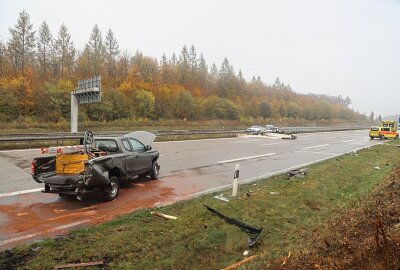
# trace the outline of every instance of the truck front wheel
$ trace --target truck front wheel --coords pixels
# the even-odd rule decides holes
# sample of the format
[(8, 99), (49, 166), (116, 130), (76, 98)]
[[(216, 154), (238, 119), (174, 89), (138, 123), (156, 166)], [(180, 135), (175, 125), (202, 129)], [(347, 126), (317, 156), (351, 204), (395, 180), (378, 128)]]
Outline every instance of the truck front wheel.
[(150, 172), (150, 176), (151, 180), (155, 180), (158, 179), (159, 175), (159, 171), (160, 167), (156, 161), (153, 163), (152, 170)]
[(110, 179), (110, 183), (104, 190), (104, 196), (106, 201), (110, 201), (114, 200), (117, 196), (120, 188), (120, 184), (118, 179), (116, 176), (112, 176)]

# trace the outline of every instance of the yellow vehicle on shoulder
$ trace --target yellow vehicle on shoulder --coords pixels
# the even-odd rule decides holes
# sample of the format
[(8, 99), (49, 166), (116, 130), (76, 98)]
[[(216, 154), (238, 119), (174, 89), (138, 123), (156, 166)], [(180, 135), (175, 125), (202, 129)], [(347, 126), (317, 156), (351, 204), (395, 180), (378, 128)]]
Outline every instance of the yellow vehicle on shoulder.
[(382, 139), (395, 139), (399, 138), (399, 134), (398, 132), (393, 130), (392, 128), (388, 127), (381, 127), (380, 131), (379, 132), (379, 137)]
[(376, 126), (372, 126), (369, 131), (369, 136), (371, 139), (378, 138), (379, 138), (379, 133), (381, 129), (381, 127)]

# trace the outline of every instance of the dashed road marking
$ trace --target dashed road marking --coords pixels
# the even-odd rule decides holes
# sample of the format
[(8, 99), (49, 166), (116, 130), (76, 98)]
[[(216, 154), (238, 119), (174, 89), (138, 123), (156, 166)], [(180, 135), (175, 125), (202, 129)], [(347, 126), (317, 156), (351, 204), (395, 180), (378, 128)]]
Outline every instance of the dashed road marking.
[(0, 194), (0, 198), (12, 196), (24, 194), (38, 192), (39, 192), (44, 188), (37, 188), (35, 189), (23, 190), (21, 191), (11, 192)]
[(319, 145), (307, 147), (303, 148), (305, 149), (311, 149), (319, 147), (327, 146), (330, 144), (321, 144), (323, 145)]
[(216, 164), (221, 164), (234, 162), (239, 161), (250, 159), (261, 158), (261, 157), (265, 157), (273, 155), (275, 155), (275, 153), (267, 153), (269, 154), (265, 154), (253, 156), (244, 157), (235, 159), (220, 161)]

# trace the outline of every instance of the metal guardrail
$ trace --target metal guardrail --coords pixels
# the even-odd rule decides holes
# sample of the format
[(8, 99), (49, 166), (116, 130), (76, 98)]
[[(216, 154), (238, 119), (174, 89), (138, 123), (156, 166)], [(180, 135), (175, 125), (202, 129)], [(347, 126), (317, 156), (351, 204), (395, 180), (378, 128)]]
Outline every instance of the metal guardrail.
[[(52, 141), (56, 142), (72, 140), (78, 140), (83, 138), (83, 132), (73, 133), (60, 132), (58, 133), (52, 133), (48, 134), (42, 133), (18, 134), (6, 134), (0, 135), (0, 143), (26, 143), (42, 141)], [(218, 130), (172, 130), (148, 131), (154, 133), (157, 137), (193, 135), (222, 134), (237, 134), (246, 132), (246, 129), (237, 129), (231, 130), (222, 129)], [(349, 130), (366, 129), (369, 127), (355, 126), (337, 126), (335, 127), (280, 127), (287, 133), (297, 133), (316, 132)], [(122, 136), (133, 131), (108, 131), (104, 132), (95, 133), (95, 136)]]

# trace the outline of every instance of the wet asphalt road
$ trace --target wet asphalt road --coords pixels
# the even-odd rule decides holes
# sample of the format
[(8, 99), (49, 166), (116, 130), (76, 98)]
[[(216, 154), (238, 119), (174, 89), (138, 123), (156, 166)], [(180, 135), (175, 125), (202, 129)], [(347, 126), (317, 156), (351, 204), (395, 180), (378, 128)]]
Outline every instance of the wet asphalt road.
[[(195, 179), (204, 184), (204, 188), (211, 188), (223, 184), (227, 184), (231, 182), (235, 163), (241, 163), (240, 179), (257, 177), (298, 165), (343, 153), (365, 146), (378, 143), (379, 140), (371, 141), (366, 130), (354, 131), (331, 132), (308, 134), (299, 134), (297, 140), (285, 140), (261, 136), (244, 136), (235, 138), (155, 143), (155, 148), (159, 150), (161, 156), (159, 162), (161, 166), (160, 179), (185, 179), (185, 182), (191, 182)], [(33, 158), (41, 155), (40, 150), (30, 150), (0, 151), (0, 194), (31, 189), (41, 188), (44, 186), (33, 181), (30, 174), (30, 165)], [(236, 162), (223, 162), (231, 160), (251, 157), (265, 155), (265, 157), (244, 159)]]
[[(160, 179), (156, 181), (136, 181), (126, 184), (115, 201), (106, 203), (95, 198), (85, 202), (80, 202), (72, 200), (64, 200), (53, 194), (43, 194), (34, 189), (43, 188), (30, 177), (30, 163), (33, 157), (41, 155), (39, 150), (5, 151), (0, 152), (0, 249), (8, 248), (22, 242), (40, 238), (44, 236), (58, 234), (73, 228), (87, 224), (94, 224), (108, 220), (117, 215), (130, 212), (142, 208), (166, 204), (223, 186), (230, 185), (232, 181), (235, 164), (240, 162), (240, 181), (251, 179), (278, 172), (288, 168), (331, 157), (364, 147), (380, 143), (379, 139), (370, 141), (367, 130), (304, 134), (299, 134), (297, 140), (283, 140), (275, 137), (253, 136), (242, 136), (234, 138), (156, 143), (154, 147), (159, 150), (161, 156), (158, 162), (161, 166)], [(27, 191), (27, 194), (14, 195), (9, 192)]]

